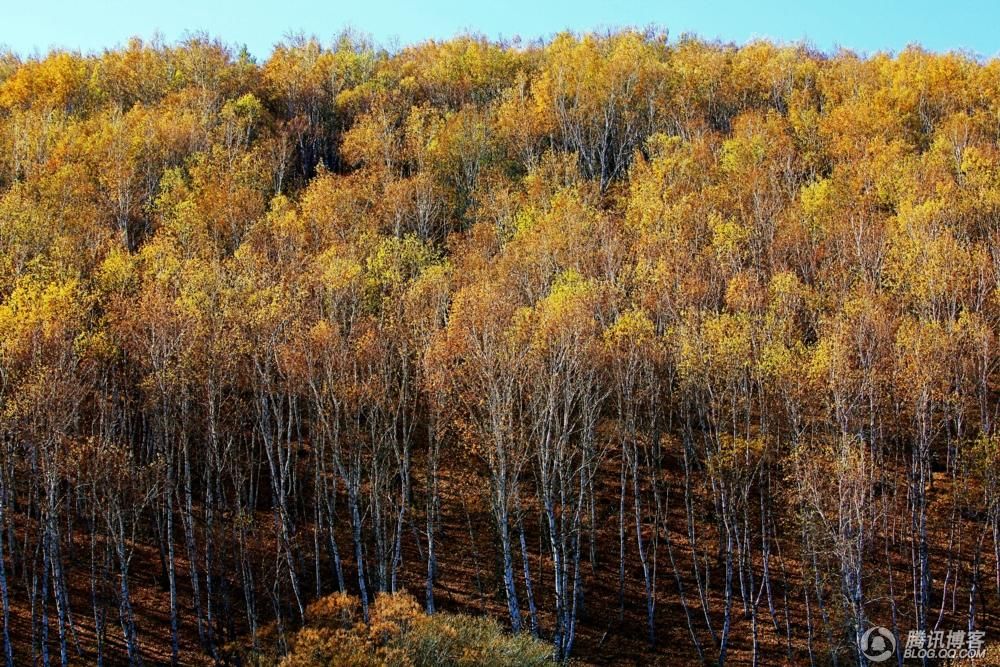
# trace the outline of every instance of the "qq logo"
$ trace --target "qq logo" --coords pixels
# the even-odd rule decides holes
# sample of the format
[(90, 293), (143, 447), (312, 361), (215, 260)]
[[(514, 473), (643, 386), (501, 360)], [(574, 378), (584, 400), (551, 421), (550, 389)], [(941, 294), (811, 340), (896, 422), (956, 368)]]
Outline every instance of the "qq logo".
[(860, 649), (863, 655), (869, 660), (874, 663), (880, 663), (886, 661), (894, 655), (897, 645), (896, 639), (893, 633), (888, 629), (881, 626), (874, 626), (866, 631), (861, 638), (860, 645)]

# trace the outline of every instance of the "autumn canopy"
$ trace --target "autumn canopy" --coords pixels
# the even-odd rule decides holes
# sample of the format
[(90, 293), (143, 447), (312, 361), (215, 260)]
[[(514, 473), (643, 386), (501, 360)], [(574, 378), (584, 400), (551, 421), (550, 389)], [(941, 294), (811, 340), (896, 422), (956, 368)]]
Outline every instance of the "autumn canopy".
[[(909, 630), (1000, 631), (1000, 71), (1000, 62), (920, 50), (866, 57), (756, 41), (742, 47), (626, 30), (505, 44), (470, 35), (388, 51), (349, 31), (330, 44), (289, 37), (263, 63), (204, 36), (173, 44), (133, 42), (95, 56), (58, 51), (36, 60), (0, 54), (0, 585), (6, 665), (69, 662), (210, 664), (248, 653), (278, 658), (292, 647), (312, 602), (347, 593), (361, 629), (405, 587), (426, 611), (420, 632), (495, 639), (495, 628), (433, 611), (489, 614), (512, 633), (534, 634), (552, 649), (539, 660), (864, 664), (857, 641), (873, 623), (904, 637)], [(358, 634), (357, 641), (395, 647), (387, 638)]]

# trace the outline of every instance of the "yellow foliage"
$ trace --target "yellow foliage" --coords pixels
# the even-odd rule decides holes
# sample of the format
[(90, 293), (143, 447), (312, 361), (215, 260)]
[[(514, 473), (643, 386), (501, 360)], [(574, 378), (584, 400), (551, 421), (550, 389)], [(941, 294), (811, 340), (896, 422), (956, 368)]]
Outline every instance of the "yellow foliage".
[(370, 606), (370, 620), (366, 623), (358, 616), (358, 599), (342, 594), (335, 594), (318, 600), (310, 605), (307, 616), (307, 625), (291, 637), (289, 654), (272, 660), (270, 651), (252, 656), (257, 664), (277, 664), (283, 667), (326, 667), (330, 665), (347, 665), (357, 667), (394, 666), (433, 667), (440, 665), (484, 665), (489, 667), (542, 666), (552, 665), (549, 646), (530, 637), (507, 635), (490, 619), (440, 613), (428, 617), (411, 595), (400, 593), (379, 595)]

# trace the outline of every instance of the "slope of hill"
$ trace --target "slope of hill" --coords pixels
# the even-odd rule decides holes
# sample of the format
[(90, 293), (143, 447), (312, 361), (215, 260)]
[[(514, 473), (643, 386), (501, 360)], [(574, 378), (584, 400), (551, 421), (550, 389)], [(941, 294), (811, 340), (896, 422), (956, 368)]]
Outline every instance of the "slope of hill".
[[(289, 37), (263, 63), (204, 36), (173, 44), (139, 42), (91, 56), (57, 51), (37, 60), (0, 54), (0, 585), (5, 663), (213, 664), (239, 643), (304, 646), (313, 601), (357, 599), (361, 617), (377, 618), (406, 588), (428, 613), (415, 627), (478, 633), (536, 656), (535, 634), (556, 662), (865, 663), (862, 638), (877, 625), (899, 640), (937, 631), (996, 640), (1000, 621), (1000, 62), (920, 50), (866, 57), (757, 42), (740, 47), (635, 30), (506, 44), (470, 35), (388, 51), (351, 32), (329, 44)], [(457, 626), (439, 611), (490, 616), (516, 637), (500, 638), (490, 620)]]

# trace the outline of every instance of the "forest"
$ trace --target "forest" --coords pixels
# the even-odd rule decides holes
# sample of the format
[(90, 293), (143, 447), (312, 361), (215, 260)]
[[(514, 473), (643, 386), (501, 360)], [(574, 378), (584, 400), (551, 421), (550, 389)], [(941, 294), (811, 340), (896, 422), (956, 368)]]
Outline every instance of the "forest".
[[(320, 665), (335, 638), (400, 665), (392, 646), (462, 640), (523, 651), (521, 664), (867, 664), (860, 636), (875, 625), (899, 637), (945, 629), (1000, 636), (1000, 60), (910, 47), (898, 53), (864, 54), (758, 41), (739, 46), (649, 28), (498, 42), (476, 34), (388, 49), (349, 29), (330, 41), (290, 34), (263, 60), (207, 35), (131, 42), (99, 53), (0, 54), (0, 587), (4, 664)], [(453, 664), (487, 664), (503, 652), (455, 646)], [(307, 625), (318, 605), (350, 623), (326, 634)]]

